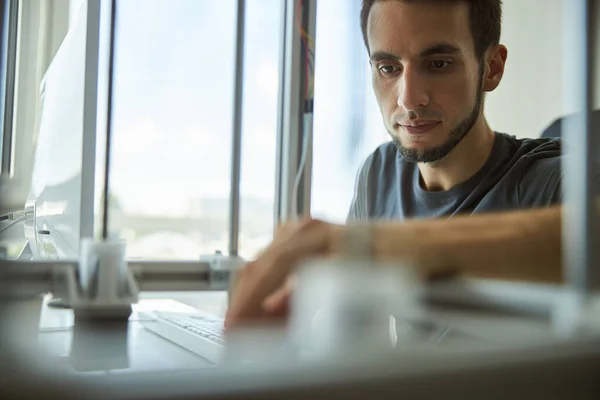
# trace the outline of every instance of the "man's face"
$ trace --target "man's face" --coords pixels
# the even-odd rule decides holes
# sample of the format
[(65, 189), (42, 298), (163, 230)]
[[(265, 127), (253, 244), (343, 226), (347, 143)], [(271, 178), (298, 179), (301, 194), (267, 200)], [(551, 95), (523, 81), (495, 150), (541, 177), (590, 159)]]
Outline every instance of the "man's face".
[(479, 116), (481, 109), (483, 65), (475, 54), (474, 43), (470, 29), (469, 10), (467, 2), (420, 2), (380, 1), (375, 3), (370, 12), (367, 29), (374, 91), (382, 113), (387, 130), (407, 161), (414, 162), (435, 162), (446, 156), (472, 128)]

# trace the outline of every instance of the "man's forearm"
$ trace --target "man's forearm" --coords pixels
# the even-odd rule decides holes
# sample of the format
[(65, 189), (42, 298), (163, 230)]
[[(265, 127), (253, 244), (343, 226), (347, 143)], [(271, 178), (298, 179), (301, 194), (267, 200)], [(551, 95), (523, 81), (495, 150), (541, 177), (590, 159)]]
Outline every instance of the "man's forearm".
[(433, 271), (455, 270), (467, 276), (511, 280), (547, 282), (562, 282), (561, 207), (471, 216), (462, 216), (449, 219), (423, 220), (413, 220), (402, 223), (386, 222), (375, 223), (372, 228), (374, 255), (379, 260), (397, 261), (402, 259)]

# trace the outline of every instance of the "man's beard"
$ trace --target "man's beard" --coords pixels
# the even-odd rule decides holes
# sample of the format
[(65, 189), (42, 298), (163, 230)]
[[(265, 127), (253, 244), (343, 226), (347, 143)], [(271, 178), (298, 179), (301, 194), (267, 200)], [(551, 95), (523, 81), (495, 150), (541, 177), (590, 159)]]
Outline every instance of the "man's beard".
[(416, 163), (433, 163), (442, 159), (448, 155), (461, 141), (473, 127), (476, 122), (481, 110), (482, 96), (483, 62), (480, 62), (480, 74), (477, 89), (475, 103), (472, 109), (465, 119), (456, 125), (450, 132), (447, 139), (444, 143), (437, 147), (423, 150), (414, 149), (403, 146), (399, 137), (390, 133), (393, 142), (402, 156), (407, 162)]

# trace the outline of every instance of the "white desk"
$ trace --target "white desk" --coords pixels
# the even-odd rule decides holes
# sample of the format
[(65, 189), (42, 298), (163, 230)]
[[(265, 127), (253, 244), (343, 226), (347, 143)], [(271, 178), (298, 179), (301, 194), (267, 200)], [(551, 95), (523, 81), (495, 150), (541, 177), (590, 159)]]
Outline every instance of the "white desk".
[[(193, 293), (169, 292), (142, 293), (140, 303), (134, 306), (134, 310), (127, 328), (127, 335), (121, 335), (121, 342), (116, 341), (110, 335), (97, 337), (94, 329), (89, 334), (77, 336), (88, 342), (86, 347), (92, 350), (77, 357), (85, 363), (104, 358), (109, 365), (126, 365), (126, 368), (106, 368), (115, 373), (171, 371), (208, 368), (214, 364), (145, 329), (139, 321), (138, 311), (159, 309), (177, 311), (190, 306), (212, 314), (223, 316), (226, 309), (226, 292), (197, 292)], [(466, 331), (471, 334), (466, 337), (456, 334), (445, 335), (440, 344), (447, 348), (469, 346), (494, 347), (498, 344), (503, 345), (551, 340), (551, 335), (547, 323), (515, 317), (475, 313), (460, 311), (428, 311), (420, 309), (410, 316), (418, 320), (424, 317), (440, 324)], [(73, 372), (73, 314), (71, 310), (65, 309), (48, 308), (46, 304), (49, 299), (45, 298), (40, 317), (38, 340), (44, 352), (49, 355), (56, 367)], [(413, 347), (415, 335), (408, 335), (414, 338), (407, 341), (400, 339), (398, 343), (401, 348)], [(431, 339), (431, 334), (423, 335), (416, 332), (418, 336)], [(101, 365), (94, 365), (92, 369), (102, 371)], [(473, 338), (484, 338), (480, 344), (478, 339), (473, 344)]]
[[(128, 364), (128, 368), (111, 370), (115, 373), (185, 370), (212, 367), (212, 363), (145, 329), (139, 321), (141, 317), (138, 311), (159, 309), (176, 311), (194, 307), (212, 314), (223, 316), (226, 309), (226, 292), (210, 292), (184, 293), (171, 292), (167, 293), (143, 293), (139, 303), (135, 305), (127, 327), (126, 342), (123, 333), (120, 339), (114, 338), (109, 329), (97, 337), (82, 337), (87, 343), (80, 359), (101, 359), (106, 356), (105, 362), (111, 366)], [(68, 371), (72, 371), (72, 363), (73, 325), (74, 319), (72, 310), (47, 307), (48, 297), (43, 302), (39, 325), (38, 341), (42, 348), (51, 358), (58, 368), (63, 368)], [(101, 365), (94, 365), (92, 369), (101, 369)]]

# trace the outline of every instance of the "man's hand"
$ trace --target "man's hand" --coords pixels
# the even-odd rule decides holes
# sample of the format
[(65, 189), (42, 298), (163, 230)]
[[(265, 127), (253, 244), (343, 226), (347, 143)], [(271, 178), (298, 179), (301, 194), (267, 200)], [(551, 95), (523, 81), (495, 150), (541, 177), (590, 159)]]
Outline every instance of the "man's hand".
[[(287, 316), (290, 298), (294, 284), (293, 270), (301, 262), (314, 257), (337, 257), (342, 250), (340, 241), (343, 236), (345, 226), (329, 224), (322, 221), (310, 219), (283, 225), (278, 229), (270, 246), (258, 256), (256, 260), (249, 263), (238, 273), (225, 323), (227, 330), (242, 325), (258, 324)], [(398, 262), (398, 266), (409, 265), (420, 268), (416, 271), (426, 279), (450, 272), (447, 268), (437, 269), (427, 260), (432, 253), (421, 252), (415, 242), (411, 224), (396, 223), (392, 233), (386, 230), (387, 225), (383, 225), (383, 239), (378, 242), (386, 247), (391, 243), (391, 260)]]
[(281, 316), (286, 314), (292, 284), (291, 275), (298, 262), (314, 257), (326, 255), (330, 252), (332, 233), (338, 226), (312, 219), (285, 224), (278, 229), (270, 246), (260, 254), (256, 260), (248, 263), (238, 274), (225, 323), (227, 329), (246, 323), (258, 322), (268, 317)]

